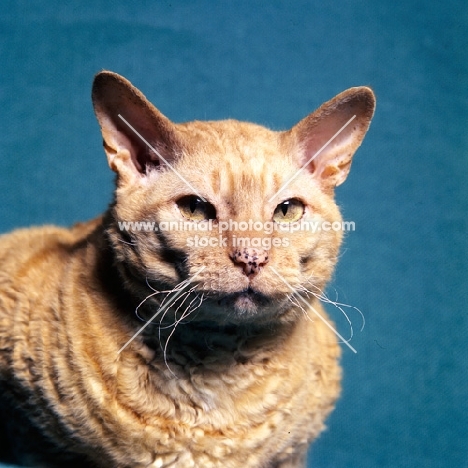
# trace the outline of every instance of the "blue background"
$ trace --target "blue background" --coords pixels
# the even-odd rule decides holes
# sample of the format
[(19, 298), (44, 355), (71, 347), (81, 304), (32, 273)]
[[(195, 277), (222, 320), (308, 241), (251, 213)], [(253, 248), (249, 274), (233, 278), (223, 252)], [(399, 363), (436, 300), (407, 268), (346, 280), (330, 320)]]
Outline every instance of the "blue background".
[[(328, 424), (329, 428), (314, 445), (309, 458), (310, 467), (468, 467), (468, 376), (467, 372), (468, 226), (468, 111), (468, 3), (463, 0), (393, 2), (369, 0), (334, 2), (292, 0), (180, 1), (114, 2), (3, 1), (0, 25), (0, 232), (32, 224), (55, 223), (65, 225), (100, 214), (111, 199), (113, 175), (107, 166), (90, 101), (92, 75), (105, 68), (127, 76), (172, 120), (235, 118), (257, 122), (278, 129), (287, 128), (334, 95), (350, 86), (369, 85), (377, 92), (378, 108), (369, 133), (356, 158), (348, 181), (336, 193), (346, 219), (356, 222), (356, 231), (348, 234), (330, 295), (363, 311), (367, 325), (360, 333), (360, 314), (349, 310), (356, 332), (352, 342), (358, 352), (357, 356), (343, 346), (344, 386), (342, 397)], [(347, 323), (339, 311), (328, 308), (343, 335), (349, 334)]]

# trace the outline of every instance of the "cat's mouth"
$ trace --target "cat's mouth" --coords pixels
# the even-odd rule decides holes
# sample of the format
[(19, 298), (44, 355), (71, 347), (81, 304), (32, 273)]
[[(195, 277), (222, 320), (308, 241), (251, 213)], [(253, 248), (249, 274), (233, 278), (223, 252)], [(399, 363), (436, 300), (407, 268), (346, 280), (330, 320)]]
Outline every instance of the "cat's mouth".
[(260, 313), (260, 314), (271, 307), (272, 303), (272, 298), (264, 294), (257, 291), (249, 286), (243, 290), (225, 295), (218, 300), (218, 305), (229, 310), (229, 311), (237, 316), (248, 317), (252, 318)]

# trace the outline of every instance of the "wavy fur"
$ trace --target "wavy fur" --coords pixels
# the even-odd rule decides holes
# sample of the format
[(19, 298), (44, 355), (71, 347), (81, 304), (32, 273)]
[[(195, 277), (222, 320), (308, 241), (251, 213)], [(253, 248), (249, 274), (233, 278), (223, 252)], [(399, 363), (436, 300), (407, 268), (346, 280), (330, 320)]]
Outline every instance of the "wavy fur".
[[(341, 94), (286, 132), (274, 132), (253, 124), (232, 121), (174, 124), (159, 112), (123, 77), (104, 71), (95, 78), (93, 98), (110, 166), (118, 175), (114, 202), (102, 218), (70, 228), (44, 227), (22, 230), (0, 237), (0, 375), (1, 407), (9, 415), (2, 432), (12, 460), (31, 466), (261, 468), (304, 466), (308, 445), (320, 433), (340, 391), (339, 347), (332, 331), (296, 299), (303, 295), (314, 309), (326, 317), (318, 299), (307, 290), (323, 291), (333, 272), (342, 237), (340, 232), (259, 232), (225, 231), (229, 246), (187, 248), (191, 231), (128, 232), (120, 230), (118, 221), (152, 220), (158, 223), (183, 219), (179, 199), (193, 195), (193, 188), (216, 209), (215, 223), (229, 219), (271, 222), (275, 208), (285, 200), (297, 199), (304, 205), (304, 218), (331, 222), (342, 220), (333, 199), (333, 187), (345, 179), (352, 158), (370, 123), (374, 106), (373, 93), (367, 88), (353, 88)], [(288, 247), (274, 247), (262, 253), (262, 263), (245, 272), (232, 250), (235, 236), (287, 239)], [(356, 119), (277, 196), (276, 191), (354, 114)], [(158, 153), (152, 152), (117, 115), (124, 116)], [(123, 345), (160, 309), (161, 313), (122, 351)], [(165, 309), (175, 292), (179, 294), (171, 306)], [(219, 238), (216, 229), (203, 235)], [(258, 256), (260, 250), (241, 252)]]

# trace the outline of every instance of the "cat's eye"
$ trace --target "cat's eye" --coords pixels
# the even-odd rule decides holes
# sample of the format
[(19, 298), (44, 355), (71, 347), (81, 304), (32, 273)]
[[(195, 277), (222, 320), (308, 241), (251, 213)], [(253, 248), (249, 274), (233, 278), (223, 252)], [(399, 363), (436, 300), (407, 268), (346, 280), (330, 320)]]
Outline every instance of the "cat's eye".
[(190, 195), (183, 197), (177, 201), (177, 205), (182, 215), (186, 218), (193, 221), (200, 221), (214, 219), (216, 218), (216, 211), (213, 205), (208, 202), (204, 201), (199, 197), (194, 195)]
[(305, 208), (302, 202), (296, 199), (288, 199), (277, 205), (273, 215), (273, 221), (280, 223), (292, 223), (298, 221), (302, 217)]

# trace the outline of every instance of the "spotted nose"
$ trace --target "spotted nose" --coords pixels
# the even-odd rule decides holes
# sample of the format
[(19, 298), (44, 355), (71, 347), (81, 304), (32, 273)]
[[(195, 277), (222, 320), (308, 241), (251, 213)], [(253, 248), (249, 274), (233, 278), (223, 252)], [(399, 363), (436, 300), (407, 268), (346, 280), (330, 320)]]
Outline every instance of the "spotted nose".
[(245, 248), (241, 249), (237, 249), (231, 254), (231, 258), (234, 263), (242, 267), (244, 273), (247, 277), (252, 278), (259, 273), (260, 269), (267, 263), (269, 258), (268, 252), (262, 249), (250, 248)]

